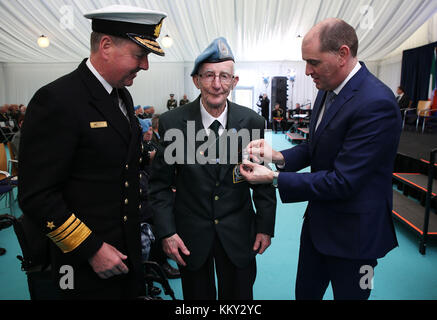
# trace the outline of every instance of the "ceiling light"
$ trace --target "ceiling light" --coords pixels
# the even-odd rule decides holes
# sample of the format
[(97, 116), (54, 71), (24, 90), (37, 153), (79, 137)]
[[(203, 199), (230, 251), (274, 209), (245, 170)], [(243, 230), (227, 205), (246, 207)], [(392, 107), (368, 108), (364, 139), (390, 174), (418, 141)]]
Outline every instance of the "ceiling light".
[(39, 47), (44, 48), (48, 47), (50, 45), (50, 41), (49, 38), (43, 35), (42, 35), (38, 38), (37, 42), (39, 46)]
[(173, 44), (173, 39), (168, 35), (166, 35), (162, 40), (162, 45), (166, 48), (170, 48)]

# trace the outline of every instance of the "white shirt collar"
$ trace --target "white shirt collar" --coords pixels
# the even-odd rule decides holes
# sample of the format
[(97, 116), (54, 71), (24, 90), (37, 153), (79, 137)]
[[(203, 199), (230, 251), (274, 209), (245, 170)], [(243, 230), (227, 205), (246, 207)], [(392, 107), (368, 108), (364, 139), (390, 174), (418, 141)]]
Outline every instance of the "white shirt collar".
[(219, 134), (221, 134), (226, 127), (227, 125), (227, 113), (228, 105), (226, 100), (226, 105), (224, 110), (221, 115), (217, 118), (214, 117), (208, 113), (202, 103), (202, 101), (200, 98), (200, 109), (202, 121), (203, 126), (205, 130), (209, 129), (210, 125), (216, 120), (220, 121), (221, 126), (219, 129)]
[(86, 64), (90, 70), (95, 76), (103, 86), (108, 93), (111, 94), (113, 88), (98, 72), (91, 63), (90, 58), (88, 58), (86, 62)]
[(357, 60), (357, 62), (354, 68), (353, 69), (343, 82), (335, 89), (333, 91), (337, 96), (343, 88), (352, 77), (360, 70), (361, 66), (361, 65)]

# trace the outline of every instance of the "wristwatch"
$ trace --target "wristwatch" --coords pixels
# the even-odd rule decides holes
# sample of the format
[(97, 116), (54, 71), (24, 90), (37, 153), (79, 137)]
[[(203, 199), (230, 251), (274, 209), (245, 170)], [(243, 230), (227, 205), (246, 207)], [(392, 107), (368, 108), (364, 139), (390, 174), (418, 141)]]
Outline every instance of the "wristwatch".
[(273, 187), (277, 188), (278, 186), (278, 180), (279, 172), (275, 171), (273, 173), (273, 179), (272, 183)]

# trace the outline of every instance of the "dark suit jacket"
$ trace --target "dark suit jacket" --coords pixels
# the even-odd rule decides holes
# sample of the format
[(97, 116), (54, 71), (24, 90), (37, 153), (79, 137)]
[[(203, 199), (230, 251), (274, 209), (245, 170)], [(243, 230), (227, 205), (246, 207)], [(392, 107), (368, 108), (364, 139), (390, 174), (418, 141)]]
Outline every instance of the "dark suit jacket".
[(404, 94), (400, 99), (398, 102), (399, 108), (402, 109), (408, 108), (410, 103), (410, 100), (406, 94)]
[[(270, 185), (261, 185), (253, 187), (253, 199), (250, 193), (251, 186), (245, 181), (234, 183), (236, 164), (221, 165), (219, 175), (214, 164), (201, 164), (196, 160), (194, 164), (187, 164), (190, 150), (198, 152), (203, 141), (195, 142), (190, 135), (191, 130), (195, 133), (203, 129), (199, 98), (193, 102), (161, 115), (159, 123), (159, 134), (164, 148), (171, 149), (172, 142), (163, 140), (168, 129), (179, 129), (183, 134), (183, 151), (185, 160), (174, 164), (166, 164), (164, 157), (165, 149), (158, 151), (153, 163), (150, 184), (151, 203), (155, 211), (155, 222), (157, 233), (160, 238), (178, 233), (191, 253), (185, 260), (189, 269), (195, 270), (205, 262), (212, 248), (214, 239), (218, 236), (229, 258), (237, 267), (245, 267), (256, 257), (252, 249), (256, 233), (263, 233), (273, 236), (276, 205), (276, 196), (274, 188)], [(264, 119), (251, 110), (228, 101), (228, 131), (234, 129), (238, 131), (243, 128), (264, 130)], [(245, 145), (240, 141), (238, 145), (240, 154)], [(188, 129), (189, 121), (195, 121), (195, 127)], [(176, 185), (176, 198), (170, 188)], [(223, 142), (226, 135), (221, 135), (221, 141)], [(252, 200), (255, 206), (253, 209)]]
[[(400, 135), (401, 125), (399, 109), (393, 94), (386, 86), (369, 72), (363, 63), (361, 68), (341, 91), (320, 124), (316, 132), (314, 128), (326, 94), (323, 90), (318, 93), (310, 126), (310, 141), (282, 152), (286, 161), (285, 172), (279, 174), (278, 184), (281, 198), (283, 202), (309, 201), (306, 214), (313, 243), (318, 250), (327, 255), (353, 259), (375, 259), (383, 256), (397, 245), (396, 237), (391, 215), (392, 205), (392, 172)], [(311, 173), (306, 174), (294, 173), (310, 165)]]
[(77, 231), (68, 234), (61, 242), (68, 240), (70, 244), (76, 241), (81, 244), (70, 252), (63, 253), (59, 248), (54, 246), (53, 267), (55, 273), (59, 273), (59, 265), (70, 265), (74, 267), (76, 290), (102, 285), (88, 263), (88, 259), (99, 249), (104, 241), (128, 256), (127, 265), (131, 272), (136, 273), (141, 277), (140, 260), (140, 230), (138, 221), (139, 193), (139, 180), (138, 176), (141, 152), (141, 129), (138, 121), (134, 114), (131, 96), (126, 89), (122, 90), (121, 95), (125, 102), (130, 120), (130, 124), (104, 88), (87, 67), (84, 60), (75, 71), (43, 87), (37, 91), (28, 106), (23, 126), (19, 154), (19, 170), (20, 174), (18, 199), (24, 214), (29, 217), (44, 234), (50, 234), (57, 230), (74, 215), (92, 232), (83, 240)]

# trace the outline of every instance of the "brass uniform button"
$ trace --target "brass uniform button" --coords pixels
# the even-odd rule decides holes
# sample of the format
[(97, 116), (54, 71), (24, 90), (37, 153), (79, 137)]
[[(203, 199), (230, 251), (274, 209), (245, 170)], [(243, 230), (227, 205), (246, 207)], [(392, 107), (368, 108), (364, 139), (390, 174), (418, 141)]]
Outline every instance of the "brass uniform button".
[(125, 183), (125, 187), (128, 188), (129, 186), (129, 184), (127, 180)]
[(125, 205), (129, 204), (128, 203), (128, 201), (127, 197), (124, 201)]
[(219, 224), (219, 220), (217, 219), (214, 220), (215, 225), (218, 225)]
[(123, 219), (124, 222), (127, 222), (128, 219), (127, 216), (124, 216)]
[(215, 201), (218, 201), (220, 199), (218, 198), (220, 197), (216, 196), (214, 197)]

